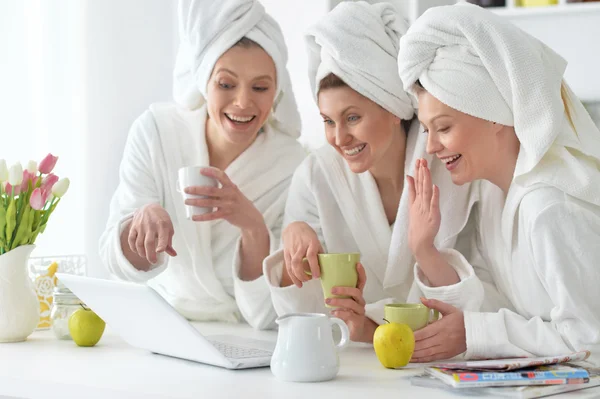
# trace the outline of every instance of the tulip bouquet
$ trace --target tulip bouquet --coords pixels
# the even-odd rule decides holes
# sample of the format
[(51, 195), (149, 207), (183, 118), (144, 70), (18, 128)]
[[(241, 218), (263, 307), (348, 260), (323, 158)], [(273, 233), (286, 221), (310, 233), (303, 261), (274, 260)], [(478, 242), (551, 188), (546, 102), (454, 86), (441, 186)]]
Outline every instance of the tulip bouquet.
[(34, 244), (38, 234), (44, 231), (50, 216), (69, 187), (69, 178), (60, 179), (52, 172), (59, 158), (49, 154), (38, 164), (34, 161), (30, 161), (24, 171), (20, 162), (8, 168), (5, 160), (0, 159), (0, 255), (22, 245)]

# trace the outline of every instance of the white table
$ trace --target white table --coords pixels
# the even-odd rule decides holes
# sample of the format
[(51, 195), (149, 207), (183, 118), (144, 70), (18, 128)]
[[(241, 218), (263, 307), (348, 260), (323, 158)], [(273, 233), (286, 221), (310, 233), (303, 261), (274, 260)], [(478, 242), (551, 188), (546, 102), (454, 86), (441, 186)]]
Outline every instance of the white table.
[[(233, 371), (154, 354), (131, 347), (108, 329), (97, 346), (90, 348), (77, 347), (72, 341), (58, 341), (51, 331), (37, 331), (24, 343), (0, 344), (0, 395), (22, 398), (149, 399), (184, 398), (301, 398), (305, 399), (326, 398), (335, 399), (408, 398), (459, 398), (457, 393), (438, 389), (415, 387), (410, 384), (410, 377), (421, 372), (419, 368), (389, 370), (381, 367), (371, 346), (353, 345), (340, 353), (340, 371), (336, 379), (321, 383), (288, 383), (277, 380), (267, 368)], [(234, 325), (201, 323), (195, 326), (205, 334), (234, 334), (276, 341), (276, 331), (255, 331), (246, 325)], [(561, 397), (600, 398), (600, 387), (561, 395)]]

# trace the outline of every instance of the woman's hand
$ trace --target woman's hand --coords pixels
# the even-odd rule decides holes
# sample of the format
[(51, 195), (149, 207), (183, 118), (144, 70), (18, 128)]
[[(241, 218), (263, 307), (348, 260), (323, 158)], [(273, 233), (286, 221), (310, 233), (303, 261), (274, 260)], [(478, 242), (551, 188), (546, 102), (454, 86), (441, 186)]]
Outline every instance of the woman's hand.
[[(293, 283), (298, 287), (302, 287), (303, 283), (311, 279), (320, 277), (320, 269), (317, 255), (323, 252), (323, 249), (316, 233), (306, 222), (292, 222), (283, 231), (282, 238), (286, 271)], [(309, 268), (311, 275), (306, 273), (306, 262), (303, 262), (303, 258), (307, 258)]]
[(441, 221), (441, 217), (439, 205), (439, 189), (431, 183), (431, 179), (430, 172), (427, 166), (427, 161), (419, 158), (416, 162), (414, 177), (407, 176), (409, 187), (409, 227), (408, 234), (409, 246), (414, 256), (418, 259), (421, 254), (425, 254), (435, 249), (434, 240), (439, 230)]
[(418, 159), (414, 170), (415, 177), (407, 176), (409, 187), (409, 225), (408, 236), (409, 246), (421, 270), (427, 277), (432, 287), (446, 286), (458, 283), (460, 279), (452, 266), (447, 262), (434, 245), (434, 240), (439, 230), (441, 222), (441, 216), (439, 204), (439, 189), (431, 183), (431, 178), (426, 159)]
[(466, 335), (463, 312), (453, 306), (437, 300), (421, 298), (422, 303), (429, 308), (437, 310), (444, 316), (439, 320), (432, 323), (414, 333), (415, 341), (415, 349), (410, 362), (420, 362), (424, 363), (452, 358), (466, 351)]
[(331, 311), (332, 316), (342, 319), (347, 325), (350, 332), (350, 340), (357, 342), (372, 342), (374, 333), (378, 325), (365, 315), (365, 309), (366, 303), (363, 296), (363, 292), (366, 282), (366, 274), (363, 265), (359, 263), (356, 266), (358, 277), (357, 288), (345, 287), (333, 287), (331, 293), (335, 295), (345, 295), (351, 297), (347, 299), (343, 298), (327, 298), (326, 303), (331, 306), (336, 306), (337, 308)]
[(229, 178), (226, 173), (217, 168), (210, 167), (201, 169), (201, 174), (205, 176), (215, 178), (221, 185), (221, 187), (199, 186), (191, 186), (184, 189), (185, 193), (190, 194), (204, 196), (209, 198), (186, 199), (184, 204), (193, 206), (211, 208), (217, 208), (211, 212), (200, 215), (193, 215), (192, 221), (202, 222), (223, 219), (244, 231), (257, 231), (263, 229), (265, 225), (263, 216), (260, 212), (254, 205), (239, 189)]
[[(127, 242), (130, 250), (141, 258), (153, 264), (157, 263), (157, 253), (165, 252), (171, 256), (178, 255), (172, 246), (172, 240), (174, 233), (173, 225), (170, 217), (166, 210), (158, 204), (154, 203), (143, 206), (136, 211), (128, 228), (129, 232), (127, 238)], [(139, 268), (144, 270), (144, 267)]]

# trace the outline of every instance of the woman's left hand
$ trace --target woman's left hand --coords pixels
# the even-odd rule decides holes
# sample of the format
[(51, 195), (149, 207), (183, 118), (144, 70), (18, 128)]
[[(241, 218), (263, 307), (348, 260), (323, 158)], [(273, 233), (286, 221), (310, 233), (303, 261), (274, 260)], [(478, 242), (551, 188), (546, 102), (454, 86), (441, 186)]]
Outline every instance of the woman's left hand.
[(365, 309), (366, 303), (363, 296), (363, 292), (366, 281), (366, 274), (364, 268), (361, 263), (357, 263), (356, 269), (358, 274), (357, 288), (347, 287), (333, 287), (331, 293), (337, 295), (343, 295), (350, 296), (350, 298), (327, 298), (326, 303), (331, 306), (336, 306), (337, 308), (331, 311), (332, 316), (342, 319), (347, 325), (350, 332), (350, 340), (357, 342), (372, 342), (374, 333), (378, 325), (365, 315)]
[(434, 240), (440, 228), (441, 220), (441, 216), (439, 204), (439, 191), (438, 187), (432, 184), (431, 176), (426, 159), (417, 159), (415, 166), (414, 177), (407, 175), (407, 180), (409, 187), (409, 221), (408, 236), (409, 248), (418, 260), (422, 255), (435, 251)]
[(423, 304), (431, 309), (439, 310), (443, 317), (439, 320), (434, 322), (419, 330), (415, 331), (414, 335), (415, 339), (415, 349), (410, 362), (423, 363), (447, 359), (449, 359), (466, 351), (466, 337), (463, 312), (453, 306), (434, 299), (429, 299), (421, 298)]
[(200, 215), (193, 215), (192, 221), (202, 222), (220, 219), (224, 219), (233, 225), (238, 227), (242, 230), (251, 230), (263, 227), (265, 224), (263, 216), (260, 212), (254, 205), (239, 189), (229, 178), (226, 173), (217, 168), (211, 167), (201, 169), (202, 175), (216, 179), (222, 187), (198, 186), (187, 187), (184, 191), (189, 194), (205, 196), (209, 198), (189, 199), (185, 200), (185, 204), (200, 207), (217, 208), (214, 211)]

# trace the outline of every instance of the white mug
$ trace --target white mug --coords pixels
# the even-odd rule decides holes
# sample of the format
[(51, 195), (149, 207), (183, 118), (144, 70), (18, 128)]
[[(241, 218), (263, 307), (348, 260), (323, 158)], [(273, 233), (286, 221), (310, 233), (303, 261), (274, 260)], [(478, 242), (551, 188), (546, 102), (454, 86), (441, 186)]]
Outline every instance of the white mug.
[[(197, 186), (203, 186), (218, 187), (218, 183), (216, 179), (201, 174), (200, 170), (206, 166), (190, 166), (188, 167), (183, 167), (178, 170), (178, 180), (177, 182), (178, 190), (182, 195), (185, 202), (186, 199), (207, 198), (206, 196), (195, 195), (186, 193), (184, 189), (188, 187)], [(212, 212), (213, 208), (205, 207), (199, 207), (191, 205), (185, 205), (186, 209), (186, 215), (189, 220), (195, 215), (199, 215)]]

